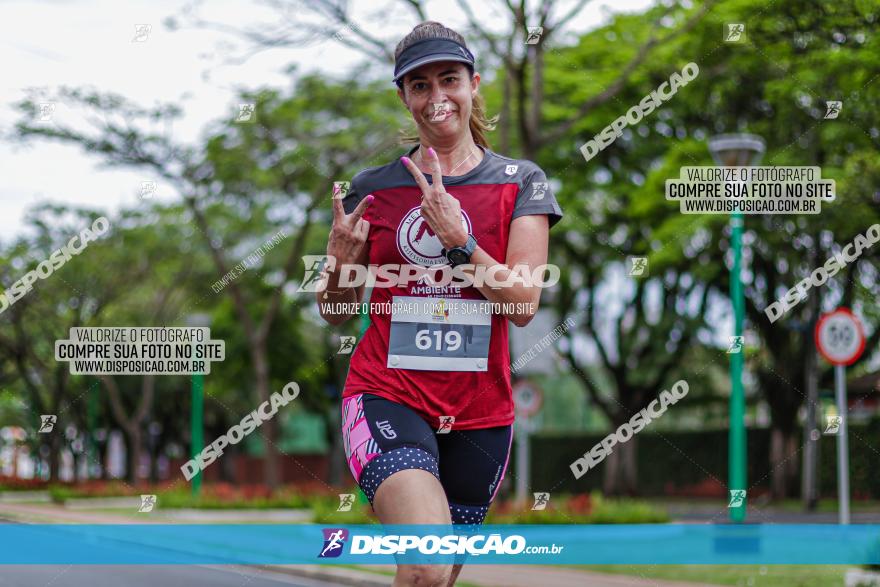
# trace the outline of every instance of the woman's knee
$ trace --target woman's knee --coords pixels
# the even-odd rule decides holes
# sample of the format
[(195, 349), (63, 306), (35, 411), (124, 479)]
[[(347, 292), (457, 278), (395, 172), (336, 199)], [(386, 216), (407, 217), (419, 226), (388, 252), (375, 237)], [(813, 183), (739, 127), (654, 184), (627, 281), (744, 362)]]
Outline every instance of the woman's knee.
[(373, 507), (382, 523), (401, 524), (441, 524), (450, 523), (448, 505), (443, 488), (438, 479), (429, 473), (415, 468), (395, 473), (384, 481), (376, 491)]

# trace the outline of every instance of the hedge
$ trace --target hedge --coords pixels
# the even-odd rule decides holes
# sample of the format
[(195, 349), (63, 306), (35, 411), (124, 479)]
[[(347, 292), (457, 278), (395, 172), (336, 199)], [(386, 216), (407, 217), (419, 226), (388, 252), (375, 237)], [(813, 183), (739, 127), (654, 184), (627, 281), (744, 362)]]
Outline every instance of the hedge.
[[(699, 493), (697, 486), (710, 487), (714, 476), (725, 487), (728, 475), (728, 434), (726, 430), (686, 431), (654, 433), (646, 431), (638, 435), (637, 457), (639, 495), (658, 496), (673, 493), (692, 494)], [(531, 437), (531, 485), (535, 491), (542, 490), (576, 493), (601, 489), (606, 460), (576, 481), (568, 465), (601, 441), (604, 435), (591, 434), (537, 435)], [(854, 498), (880, 498), (880, 418), (868, 424), (851, 425), (849, 433), (850, 486)], [(747, 434), (748, 474), (749, 486), (758, 491), (769, 489), (771, 468), (769, 460), (770, 429), (748, 429)], [(820, 439), (819, 476), (820, 496), (836, 496), (836, 437), (828, 435)], [(799, 451), (793, 457), (799, 480), (803, 453)], [(511, 479), (515, 477), (515, 459), (511, 459)], [(800, 494), (800, 482), (793, 490)]]

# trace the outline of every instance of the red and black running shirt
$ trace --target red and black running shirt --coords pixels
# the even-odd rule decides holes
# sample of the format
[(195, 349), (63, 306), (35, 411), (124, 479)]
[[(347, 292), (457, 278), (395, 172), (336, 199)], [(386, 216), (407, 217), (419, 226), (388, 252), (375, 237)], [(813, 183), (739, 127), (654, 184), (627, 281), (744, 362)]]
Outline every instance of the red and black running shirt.
[[(437, 425), (441, 416), (455, 416), (453, 428), (465, 430), (509, 425), (515, 420), (510, 378), (507, 318), (499, 314), (486, 315), (484, 325), (417, 324), (397, 321), (389, 313), (371, 310), (405, 299), (430, 298), (469, 304), (463, 300), (487, 301), (475, 287), (439, 286), (411, 281), (406, 287), (374, 287), (370, 299), (370, 324), (353, 355), (342, 397), (368, 392), (412, 408), (430, 424)], [(548, 215), (551, 228), (563, 215), (544, 173), (533, 161), (506, 158), (484, 148), (484, 157), (476, 167), (462, 176), (442, 177), (445, 190), (460, 201), (464, 222), (480, 247), (500, 263), (505, 263), (511, 221), (523, 215)], [(395, 264), (429, 266), (444, 264), (440, 242), (420, 214), (421, 190), (400, 159), (386, 165), (363, 170), (354, 177), (342, 205), (348, 214), (370, 193), (375, 197), (363, 216), (370, 224), (368, 240), (370, 265)], [(398, 356), (402, 336), (409, 348), (429, 349)], [(480, 366), (469, 370), (449, 369), (457, 360)], [(432, 361), (441, 361), (446, 370), (431, 370)], [(458, 328), (459, 334), (448, 332)]]

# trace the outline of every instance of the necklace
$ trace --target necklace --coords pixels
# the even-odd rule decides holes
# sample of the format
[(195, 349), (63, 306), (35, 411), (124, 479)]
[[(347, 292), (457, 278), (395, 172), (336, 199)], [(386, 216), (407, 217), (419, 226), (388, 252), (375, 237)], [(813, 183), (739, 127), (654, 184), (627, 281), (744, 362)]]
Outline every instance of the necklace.
[[(463, 159), (450, 170), (446, 175), (451, 175), (467, 160), (475, 154), (471, 151), (468, 156)], [(420, 160), (424, 165), (424, 159), (422, 153), (422, 148), (420, 144), (418, 154)]]

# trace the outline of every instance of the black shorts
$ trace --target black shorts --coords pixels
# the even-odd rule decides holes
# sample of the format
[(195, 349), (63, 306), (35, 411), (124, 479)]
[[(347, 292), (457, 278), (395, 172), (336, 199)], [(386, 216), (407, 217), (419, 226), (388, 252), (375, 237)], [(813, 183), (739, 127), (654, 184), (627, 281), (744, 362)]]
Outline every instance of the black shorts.
[(481, 524), (498, 491), (508, 466), (513, 430), (512, 425), (474, 430), (452, 430), (447, 433), (439, 433), (410, 408), (372, 394), (362, 393), (345, 398), (342, 403), (343, 441), (350, 470), (372, 505), (378, 486), (392, 474), (404, 469), (421, 469), (432, 473), (440, 482), (446, 494), (453, 524)]

